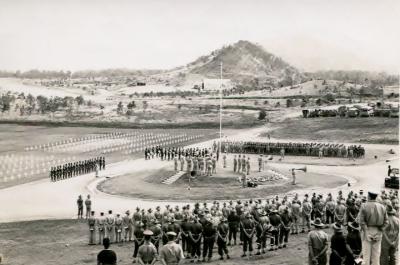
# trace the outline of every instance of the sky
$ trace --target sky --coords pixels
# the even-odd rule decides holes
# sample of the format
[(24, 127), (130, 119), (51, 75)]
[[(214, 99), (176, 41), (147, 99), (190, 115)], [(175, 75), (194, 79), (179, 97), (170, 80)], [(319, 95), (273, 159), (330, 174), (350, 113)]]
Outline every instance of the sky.
[(75, 70), (118, 68), (147, 69), (166, 69), (186, 64), (225, 45), (234, 43), (240, 40), (248, 40), (262, 45), (267, 51), (271, 52), (304, 71), (329, 70), (355, 70), (386, 71), (392, 73), (400, 73), (400, 0), (394, 0), (232, 0), (140, 0), (0, 0), (0, 70), (26, 70), (35, 68), (45, 70)]

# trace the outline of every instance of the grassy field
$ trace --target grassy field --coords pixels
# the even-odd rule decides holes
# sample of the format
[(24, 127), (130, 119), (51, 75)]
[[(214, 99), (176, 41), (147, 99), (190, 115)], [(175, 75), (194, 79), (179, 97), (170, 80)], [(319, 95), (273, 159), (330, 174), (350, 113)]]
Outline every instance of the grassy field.
[[(42, 150), (26, 151), (23, 148), (34, 145), (42, 145), (56, 142), (69, 140), (71, 138), (78, 138), (102, 135), (114, 132), (129, 133), (139, 130), (91, 127), (64, 127), (42, 126), (36, 126), (9, 124), (0, 124), (0, 157), (8, 157), (13, 156), (14, 166), (9, 162), (5, 165), (0, 165), (0, 170), (5, 166), (14, 168), (20, 170), (21, 165), (18, 161), (27, 161), (29, 166), (31, 157), (35, 159), (46, 158), (52, 156), (52, 160), (70, 159), (71, 157), (75, 157), (74, 161), (92, 158), (102, 155), (100, 151), (85, 151), (85, 143), (81, 144), (80, 150), (71, 152), (59, 150), (52, 152)], [(203, 137), (173, 145), (180, 146), (192, 144), (208, 140), (216, 137), (215, 130), (210, 129), (204, 130), (176, 129), (165, 129), (160, 128), (156, 129), (144, 129), (138, 131), (141, 133), (152, 133), (157, 134), (164, 133), (168, 133), (172, 134), (185, 132), (189, 135), (194, 135), (200, 133), (205, 135)], [(42, 173), (38, 174), (14, 179), (5, 182), (0, 177), (0, 189), (48, 177), (48, 172)], [(117, 162), (126, 159), (143, 158), (143, 152), (138, 152), (126, 154), (121, 151), (116, 151), (105, 155), (107, 164)], [(23, 171), (32, 171), (31, 167)], [(31, 166), (37, 166), (36, 161)], [(41, 170), (46, 169), (42, 167)]]
[[(103, 248), (100, 245), (94, 246), (87, 246), (88, 235), (87, 237), (88, 229), (85, 221), (69, 220), (40, 220), (36, 221), (9, 223), (4, 223), (0, 224), (0, 243), (1, 247), (0, 252), (3, 256), (4, 260), (3, 265), (23, 265), (27, 264), (38, 265), (55, 265), (53, 264), (69, 265), (96, 264), (97, 253)], [(266, 253), (261, 256), (253, 256), (249, 260), (239, 257), (242, 253), (241, 246), (229, 247), (231, 258), (230, 260), (219, 261), (216, 247), (215, 245), (213, 259), (210, 264), (237, 265), (245, 264), (260, 265), (268, 264), (277, 265), (299, 265), (306, 264), (308, 252), (307, 247), (307, 238), (305, 234), (296, 235), (290, 236), (289, 241), (288, 248)], [(121, 244), (113, 244), (111, 247), (117, 254), (119, 265), (123, 265), (132, 264), (132, 256), (134, 248), (133, 242)], [(185, 264), (190, 264), (189, 260), (185, 260)], [(157, 262), (158, 265), (162, 263)]]
[(290, 118), (278, 123), (272, 123), (273, 129), (269, 134), (275, 138), (288, 139), (298, 139), (324, 141), (335, 142), (344, 142), (384, 144), (399, 144), (399, 120), (395, 118), (351, 118), (351, 119), (332, 117), (328, 118), (311, 118), (307, 119), (301, 118)]

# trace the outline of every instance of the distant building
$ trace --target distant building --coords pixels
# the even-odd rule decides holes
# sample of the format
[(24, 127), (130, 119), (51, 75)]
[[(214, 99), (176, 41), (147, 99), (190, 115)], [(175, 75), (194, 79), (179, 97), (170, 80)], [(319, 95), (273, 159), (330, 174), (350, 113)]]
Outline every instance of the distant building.
[(207, 91), (215, 91), (220, 89), (222, 84), (222, 89), (227, 89), (229, 90), (233, 88), (233, 82), (229, 79), (203, 79), (202, 86), (203, 89)]

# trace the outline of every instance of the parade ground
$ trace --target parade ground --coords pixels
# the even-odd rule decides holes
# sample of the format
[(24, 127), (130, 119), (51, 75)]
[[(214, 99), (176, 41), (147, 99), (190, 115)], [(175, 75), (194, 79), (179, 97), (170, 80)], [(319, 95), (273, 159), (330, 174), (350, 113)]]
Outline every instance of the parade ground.
[[(5, 126), (9, 131), (1, 130), (3, 142), (2, 147), (2, 155), (8, 162), (19, 157), (29, 162), (15, 162), (15, 167), (29, 168), (38, 157), (50, 157), (48, 161), (41, 162), (42, 167), (33, 179), (24, 180), (22, 173), (20, 178), (3, 178), (0, 193), (0, 200), (4, 202), (12, 200), (12, 203), (3, 203), (0, 214), (1, 251), (4, 257), (4, 264), (25, 264), (30, 261), (34, 263), (49, 264), (62, 260), (62, 264), (93, 264), (100, 247), (87, 246), (87, 223), (76, 220), (76, 197), (90, 195), (96, 212), (112, 210), (117, 213), (123, 213), (128, 209), (133, 211), (137, 205), (143, 208), (170, 205), (182, 206), (189, 203), (218, 200), (226, 201), (241, 199), (270, 198), (275, 195), (284, 196), (302, 195), (314, 192), (323, 193), (374, 188), (382, 189), (387, 166), (398, 167), (397, 155), (389, 153), (390, 148), (397, 151), (398, 145), (372, 144), (363, 144), (366, 150), (366, 156), (362, 159), (304, 157), (300, 156), (287, 156), (281, 161), (277, 155), (267, 162), (267, 168), (275, 170), (282, 177), (254, 188), (243, 189), (238, 181), (238, 175), (232, 171), (232, 159), (234, 154), (227, 154), (227, 167), (223, 167), (221, 157), (217, 167), (217, 173), (210, 177), (201, 176), (191, 180), (190, 186), (187, 172), (170, 185), (163, 184), (163, 180), (175, 175), (173, 162), (157, 158), (146, 160), (141, 146), (137, 139), (146, 139), (142, 142), (159, 141), (144, 135), (151, 134), (162, 134), (160, 141), (172, 141), (167, 138), (184, 132), (173, 130), (147, 131), (102, 129), (96, 128), (66, 128)], [(95, 156), (106, 155), (107, 159), (106, 169), (96, 178), (94, 172), (55, 182), (49, 180), (47, 166), (55, 162), (68, 161), (71, 157), (75, 159)], [(306, 236), (292, 236), (291, 247), (287, 249), (284, 256), (280, 251), (268, 253), (261, 258), (253, 257), (249, 260), (249, 264), (265, 264), (266, 260), (271, 264), (301, 264), (293, 256), (300, 257), (302, 261), (306, 260), (307, 254)], [(171, 145), (177, 144), (188, 147), (210, 147), (218, 136), (213, 130), (187, 130), (184, 137)], [(225, 136), (239, 141), (250, 137), (254, 141), (265, 141), (265, 127), (245, 130), (230, 130)], [(117, 251), (120, 259), (118, 264), (128, 264), (132, 262), (131, 257), (133, 249), (131, 244), (120, 245), (116, 244), (111, 247)], [(243, 260), (239, 256), (240, 245), (232, 248), (232, 260), (214, 263), (231, 265), (242, 264)], [(250, 177), (261, 177), (264, 173), (258, 173), (257, 155), (248, 155), (252, 160)], [(297, 171), (297, 185), (291, 185), (290, 169), (307, 166), (307, 172)], [(270, 142), (287, 141), (272, 135)], [(30, 135), (36, 138), (34, 142), (28, 141)], [(100, 149), (92, 149), (93, 145), (102, 147)], [(6, 168), (11, 172), (19, 172), (12, 169)], [(105, 138), (95, 138), (101, 134)]]

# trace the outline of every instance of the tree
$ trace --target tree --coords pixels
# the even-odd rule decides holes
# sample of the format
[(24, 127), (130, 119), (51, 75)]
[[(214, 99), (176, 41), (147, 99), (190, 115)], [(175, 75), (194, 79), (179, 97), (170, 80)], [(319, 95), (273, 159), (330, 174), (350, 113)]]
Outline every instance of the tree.
[(286, 106), (287, 108), (292, 107), (293, 107), (293, 103), (292, 99), (287, 99), (286, 102)]
[(267, 115), (266, 111), (264, 110), (260, 110), (259, 113), (258, 120), (265, 120), (265, 119)]
[(120, 101), (118, 104), (117, 108), (117, 112), (118, 114), (122, 114), (123, 110), (123, 103)]
[(84, 104), (84, 100), (83, 96), (79, 95), (81, 96), (77, 96), (75, 99), (76, 103), (77, 101), (78, 106), (80, 106)]
[(130, 110), (134, 109), (132, 108), (136, 108), (136, 106), (135, 101), (132, 101), (128, 103), (127, 108)]

